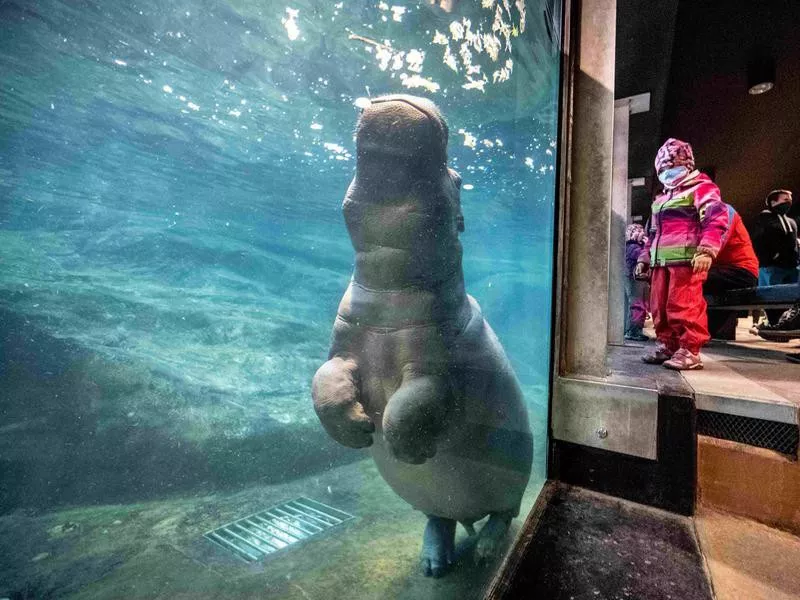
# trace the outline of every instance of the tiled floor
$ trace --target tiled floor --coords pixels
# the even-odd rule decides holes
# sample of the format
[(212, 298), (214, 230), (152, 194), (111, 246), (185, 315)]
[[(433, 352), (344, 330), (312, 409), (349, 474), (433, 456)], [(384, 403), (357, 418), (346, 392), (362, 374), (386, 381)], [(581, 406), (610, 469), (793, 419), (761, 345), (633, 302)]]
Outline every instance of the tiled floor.
[(737, 374), (754, 382), (773, 393), (795, 404), (800, 406), (800, 364), (792, 363), (786, 360), (786, 354), (800, 352), (800, 340), (795, 340), (785, 343), (770, 342), (748, 332), (751, 323), (750, 319), (740, 319), (736, 335), (736, 341), (725, 343), (712, 342), (703, 352), (714, 360), (722, 362)]

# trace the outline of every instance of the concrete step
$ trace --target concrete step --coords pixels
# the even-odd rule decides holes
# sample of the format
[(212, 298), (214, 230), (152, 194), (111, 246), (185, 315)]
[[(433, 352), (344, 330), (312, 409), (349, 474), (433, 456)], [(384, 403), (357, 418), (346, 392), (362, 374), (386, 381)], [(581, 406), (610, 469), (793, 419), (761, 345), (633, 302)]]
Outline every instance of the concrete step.
[(695, 525), (701, 549), (706, 561), (717, 600), (800, 600), (800, 538), (753, 521), (701, 506), (695, 517)]
[(699, 435), (698, 440), (697, 470), (698, 504), (705, 507), (722, 510), (758, 521), (768, 525), (800, 535), (800, 462), (796, 459), (774, 451), (735, 442)]

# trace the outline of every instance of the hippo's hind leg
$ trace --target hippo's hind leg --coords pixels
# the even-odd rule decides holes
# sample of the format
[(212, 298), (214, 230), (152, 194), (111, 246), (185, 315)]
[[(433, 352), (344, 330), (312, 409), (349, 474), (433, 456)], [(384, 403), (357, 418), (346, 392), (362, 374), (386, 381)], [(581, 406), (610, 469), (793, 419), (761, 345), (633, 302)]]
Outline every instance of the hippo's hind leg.
[(443, 576), (455, 557), (455, 539), (456, 521), (451, 519), (429, 515), (423, 538), (423, 545), (421, 555), (421, 567), (424, 575), (428, 577), (432, 576), (436, 578)]
[(412, 464), (422, 464), (436, 453), (436, 439), (445, 429), (453, 398), (449, 382), (446, 377), (438, 375), (412, 375), (404, 378), (403, 382), (387, 403), (382, 421), (384, 438), (393, 456), (401, 461)]
[(312, 384), (312, 394), (315, 410), (323, 426), (331, 437), (342, 445), (354, 448), (370, 447), (373, 441), (372, 435), (375, 429), (374, 424), (366, 414), (360, 402), (358, 369), (356, 360), (334, 357), (322, 365), (315, 374)]
[(509, 512), (503, 512), (499, 513), (491, 513), (489, 518), (478, 534), (478, 539), (475, 547), (474, 556), (476, 563), (486, 562), (498, 552), (501, 543), (506, 535), (511, 521), (516, 514)]

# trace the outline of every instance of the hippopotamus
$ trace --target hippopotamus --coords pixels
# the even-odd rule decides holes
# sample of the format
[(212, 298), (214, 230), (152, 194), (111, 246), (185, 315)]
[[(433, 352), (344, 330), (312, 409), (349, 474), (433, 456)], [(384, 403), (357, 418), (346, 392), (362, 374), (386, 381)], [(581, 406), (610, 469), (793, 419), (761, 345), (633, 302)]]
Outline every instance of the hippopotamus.
[[(456, 522), (461, 522), (476, 539), (473, 548), (479, 562), (495, 553), (513, 518), (518, 515), (532, 460), (532, 436), (520, 386), (501, 344), (481, 312), (479, 304), (465, 290), (459, 233), (465, 231), (460, 199), (461, 177), (447, 166), (448, 127), (439, 109), (430, 100), (406, 95), (389, 95), (372, 99), (359, 118), (356, 135), (357, 157), (356, 172), (343, 201), (344, 218), (355, 252), (354, 270), (335, 317), (329, 359), (317, 370), (312, 383), (313, 406), (325, 430), (335, 441), (352, 448), (369, 447), (380, 474), (398, 495), (429, 518), (423, 536), (421, 566), (425, 576), (442, 576), (454, 560)], [(476, 535), (472, 524), (487, 516), (488, 520)]]

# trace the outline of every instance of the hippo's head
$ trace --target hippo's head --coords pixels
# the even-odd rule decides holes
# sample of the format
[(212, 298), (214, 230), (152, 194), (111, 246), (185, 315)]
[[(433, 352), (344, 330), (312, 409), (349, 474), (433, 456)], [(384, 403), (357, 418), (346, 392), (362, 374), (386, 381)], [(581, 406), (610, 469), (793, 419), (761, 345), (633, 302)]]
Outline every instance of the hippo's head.
[[(431, 100), (407, 95), (388, 95), (376, 98), (364, 109), (358, 122), (356, 135), (357, 155), (356, 175), (347, 193), (343, 208), (350, 235), (356, 251), (364, 255), (357, 270), (360, 277), (386, 282), (382, 274), (389, 273), (393, 281), (403, 282), (430, 279), (438, 280), (460, 270), (461, 248), (457, 235), (465, 229), (460, 202), (461, 177), (447, 166), (448, 127), (440, 111)], [(381, 277), (366, 268), (367, 261), (373, 262)]]
[(463, 231), (463, 220), (460, 209), (461, 176), (455, 171), (447, 167), (448, 126), (437, 106), (429, 99), (408, 95), (398, 94), (377, 97), (363, 110), (357, 125), (356, 137), (357, 153), (357, 178), (365, 185), (369, 180), (382, 182), (382, 187), (391, 188), (395, 183), (401, 186), (422, 182), (439, 184), (446, 195), (453, 196), (453, 204), (458, 206), (458, 231)]
[(393, 159), (402, 163), (422, 161), (432, 167), (444, 168), (447, 158), (448, 128), (438, 108), (428, 99), (406, 95), (388, 95), (376, 98), (363, 110), (357, 126), (357, 143), (359, 164), (363, 161), (372, 161), (377, 155), (381, 156), (380, 160)]

